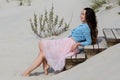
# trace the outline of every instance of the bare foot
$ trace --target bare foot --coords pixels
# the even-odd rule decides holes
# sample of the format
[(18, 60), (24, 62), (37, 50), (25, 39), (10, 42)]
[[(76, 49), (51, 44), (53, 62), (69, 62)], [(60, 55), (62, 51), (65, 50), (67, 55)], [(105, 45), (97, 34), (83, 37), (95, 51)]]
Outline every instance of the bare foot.
[(25, 77), (31, 76), (30, 75), (30, 73), (25, 72), (21, 75)]
[(46, 75), (48, 75), (48, 70), (50, 66), (48, 64), (44, 69), (45, 76)]

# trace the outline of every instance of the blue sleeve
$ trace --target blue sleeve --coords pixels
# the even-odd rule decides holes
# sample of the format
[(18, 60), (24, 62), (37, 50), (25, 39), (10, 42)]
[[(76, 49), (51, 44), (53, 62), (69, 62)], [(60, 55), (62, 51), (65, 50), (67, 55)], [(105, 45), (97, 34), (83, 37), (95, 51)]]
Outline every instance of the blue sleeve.
[(85, 41), (80, 43), (80, 45), (84, 46), (89, 45), (92, 43), (91, 35), (89, 31), (88, 32), (87, 30), (83, 32), (83, 36), (84, 35), (86, 40)]

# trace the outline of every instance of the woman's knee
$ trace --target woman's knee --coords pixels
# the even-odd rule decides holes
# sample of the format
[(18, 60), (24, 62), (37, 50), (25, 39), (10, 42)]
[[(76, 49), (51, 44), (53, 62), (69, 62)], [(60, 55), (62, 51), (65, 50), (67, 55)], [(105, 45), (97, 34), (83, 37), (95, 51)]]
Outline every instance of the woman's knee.
[(42, 41), (39, 42), (39, 47), (42, 46)]
[(42, 42), (41, 40), (39, 43), (40, 54), (39, 52), (39, 54), (44, 57), (43, 47)]
[(43, 52), (39, 52), (38, 56), (40, 57), (44, 57), (44, 56)]
[(42, 50), (42, 41), (39, 42), (39, 48), (41, 52)]

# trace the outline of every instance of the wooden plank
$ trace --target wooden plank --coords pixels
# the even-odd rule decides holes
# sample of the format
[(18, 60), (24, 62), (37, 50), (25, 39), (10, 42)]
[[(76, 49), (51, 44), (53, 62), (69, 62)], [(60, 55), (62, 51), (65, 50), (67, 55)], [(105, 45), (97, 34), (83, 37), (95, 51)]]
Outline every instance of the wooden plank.
[(109, 28), (105, 28), (104, 27), (103, 32), (107, 41), (110, 42), (108, 41), (112, 42), (113, 41), (114, 42), (116, 38), (115, 37), (111, 29)]
[(98, 44), (94, 44), (96, 45), (88, 45), (84, 47), (84, 50), (90, 50), (88, 49), (92, 50), (91, 49), (93, 50), (94, 49), (98, 49)]
[(103, 50), (107, 48), (108, 46), (106, 42), (104, 37), (98, 37), (97, 42), (95, 45), (89, 45), (84, 47), (84, 50), (87, 54), (88, 52), (91, 53), (95, 52), (96, 53)]
[(120, 29), (119, 28), (116, 28), (112, 29), (112, 30), (115, 36), (117, 42), (120, 42)]
[(102, 50), (103, 50), (107, 48), (108, 48), (107, 42), (106, 41), (104, 37), (98, 37), (98, 48)]
[[(110, 46), (111, 46), (116, 44), (120, 42), (120, 28), (104, 28), (103, 31), (105, 37), (109, 47)], [(109, 37), (108, 38), (108, 36), (109, 36)]]
[(83, 52), (76, 54), (77, 56), (74, 55), (66, 58), (66, 62), (65, 67), (67, 69), (69, 69), (78, 64), (84, 62), (87, 58), (85, 53)]
[(120, 28), (116, 28), (117, 31), (120, 36)]
[(78, 59), (83, 58), (84, 59), (85, 57), (86, 59), (85, 54), (84, 52), (77, 54), (77, 57)]
[(85, 53), (83, 52), (76, 54), (72, 56), (67, 57), (66, 59), (82, 59), (86, 58), (85, 55)]

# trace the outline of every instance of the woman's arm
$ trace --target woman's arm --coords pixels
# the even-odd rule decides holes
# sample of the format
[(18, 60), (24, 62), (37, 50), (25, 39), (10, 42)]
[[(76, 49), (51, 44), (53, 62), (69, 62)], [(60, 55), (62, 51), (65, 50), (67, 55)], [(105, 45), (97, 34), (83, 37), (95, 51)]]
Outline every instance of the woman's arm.
[(80, 47), (80, 43), (76, 43), (71, 47), (70, 51), (73, 52), (79, 45)]
[(80, 43), (82, 46), (89, 45), (92, 43), (91, 35), (89, 31), (84, 31), (83, 35), (84, 35), (86, 40)]

